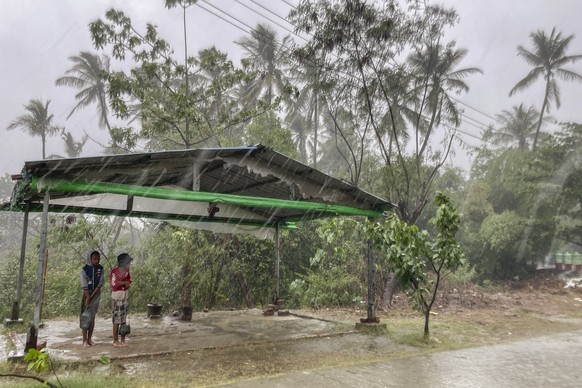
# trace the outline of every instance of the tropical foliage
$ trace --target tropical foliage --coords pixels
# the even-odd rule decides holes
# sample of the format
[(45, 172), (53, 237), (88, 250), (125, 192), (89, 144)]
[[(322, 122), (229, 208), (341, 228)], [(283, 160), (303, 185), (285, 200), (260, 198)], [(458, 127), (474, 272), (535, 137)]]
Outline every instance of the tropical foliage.
[(66, 118), (68, 118), (80, 109), (92, 104), (97, 104), (98, 112), (98, 120), (99, 126), (111, 130), (108, 114), (109, 109), (105, 79), (110, 70), (110, 61), (109, 57), (105, 55), (101, 56), (87, 52), (82, 52), (77, 56), (73, 56), (68, 59), (74, 64), (70, 69), (65, 72), (65, 76), (59, 78), (54, 82), (59, 86), (69, 86), (80, 90), (75, 97), (78, 102)]
[[(373, 153), (382, 168), (383, 179), (399, 184), (382, 187), (379, 192), (396, 204), (401, 218), (413, 225), (419, 218), (433, 189), (433, 181), (449, 156), (455, 128), (459, 123), (459, 111), (449, 93), (467, 92), (468, 87), (464, 80), (469, 75), (481, 72), (476, 68), (458, 68), (466, 53), (465, 49), (455, 49), (455, 43), (441, 44), (444, 28), (455, 24), (456, 12), (437, 6), (427, 6), (410, 13), (396, 3), (388, 7), (362, 1), (337, 2), (322, 0), (318, 1), (304, 1), (289, 15), (300, 31), (309, 34), (312, 38), (295, 52), (298, 62), (312, 67), (314, 62), (324, 70), (319, 76), (320, 83), (332, 86), (325, 94), (330, 118), (328, 132), (331, 140), (341, 157), (338, 161), (347, 166), (350, 181), (360, 185), (365, 169), (366, 155)], [(414, 52), (405, 63), (399, 59), (407, 50)], [(438, 144), (434, 141), (436, 133), (445, 134), (445, 140)]]
[(563, 38), (561, 32), (557, 32), (555, 26), (549, 35), (540, 29), (530, 35), (532, 43), (532, 49), (528, 50), (522, 46), (518, 46), (518, 55), (534, 68), (510, 90), (510, 96), (515, 93), (526, 89), (541, 78), (545, 81), (545, 90), (532, 148), (536, 148), (544, 113), (549, 110), (553, 102), (558, 109), (560, 106), (560, 89), (556, 79), (571, 81), (582, 81), (582, 76), (574, 71), (564, 68), (563, 66), (577, 61), (582, 59), (582, 55), (567, 55), (567, 49), (574, 37), (573, 34)]
[[(228, 147), (261, 143), (395, 203), (395, 213), (363, 230), (353, 227), (352, 219), (326, 220), (300, 224), (298, 229), (282, 233), (281, 292), (291, 306), (358, 306), (367, 300), (366, 252), (369, 237), (376, 242), (376, 295), (384, 296), (390, 275), (395, 273), (426, 318), (425, 332), (440, 282), (445, 273), (459, 269), (466, 257), (465, 273), (479, 281), (527, 276), (553, 253), (575, 246), (582, 250), (582, 202), (582, 123), (572, 122), (547, 125), (550, 107), (560, 108), (561, 96), (558, 81), (581, 81), (582, 77), (573, 66), (582, 56), (568, 54), (574, 35), (564, 36), (556, 30), (531, 33), (531, 48), (518, 47), (517, 55), (533, 67), (510, 91), (513, 96), (543, 79), (545, 90), (540, 109), (521, 102), (500, 111), (482, 133), (482, 143), (472, 149), (472, 165), (464, 172), (450, 164), (464, 115), (461, 99), (481, 69), (465, 63), (469, 50), (445, 39), (459, 20), (455, 10), (414, 0), (395, 2), (301, 0), (288, 17), (305, 39), (296, 42), (291, 35), (280, 36), (272, 26), (261, 22), (235, 42), (243, 57), (237, 64), (229, 54), (211, 46), (189, 54), (186, 15), (196, 0), (166, 0), (167, 12), (182, 12), (183, 42), (169, 42), (153, 23), (138, 27), (125, 12), (113, 9), (88, 26), (95, 52), (85, 50), (69, 58), (70, 66), (55, 83), (76, 89), (69, 117), (92, 104), (97, 110), (96, 126), (81, 136), (78, 129), (63, 130), (49, 109), (50, 100), (31, 99), (8, 127), (42, 139), (42, 158), (46, 158), (47, 137), (61, 134), (67, 157), (79, 156), (93, 129), (106, 128), (111, 139), (105, 152), (150, 151), (205, 147)], [(139, 311), (149, 303), (162, 303), (167, 310), (254, 307), (268, 303), (274, 292), (274, 242), (245, 236), (231, 236), (141, 220), (82, 216), (51, 217), (44, 316), (77, 315), (79, 305), (78, 275), (85, 253), (96, 248), (103, 252), (107, 269), (121, 250), (128, 250), (138, 258), (132, 267), (136, 291), (132, 303)], [(20, 215), (1, 213), (0, 300), (13, 300), (19, 263), (18, 240), (22, 235)], [(38, 220), (32, 216), (24, 271), (23, 300), (32, 301), (39, 234)], [(0, 180), (3, 201), (9, 201), (12, 184), (8, 175)], [(32, 314), (30, 303), (22, 303), (22, 315)], [(2, 304), (0, 312), (7, 316), (9, 304)]]
[(368, 238), (373, 241), (376, 247), (386, 254), (385, 260), (391, 264), (401, 283), (407, 292), (415, 308), (422, 312), (425, 320), (424, 329), (424, 336), (429, 337), (429, 323), (431, 310), (436, 300), (440, 283), (446, 275), (455, 271), (464, 264), (463, 253), (455, 237), (460, 225), (460, 215), (452, 205), (447, 197), (441, 193), (437, 193), (436, 199), (437, 213), (431, 220), (434, 229), (432, 238), (427, 231), (421, 231), (417, 226), (408, 224), (394, 214), (388, 217), (385, 223), (367, 223), (364, 228)]
[(42, 159), (46, 159), (46, 145), (47, 137), (56, 135), (57, 133), (62, 131), (62, 129), (53, 123), (54, 115), (49, 110), (50, 100), (46, 101), (46, 103), (39, 99), (32, 99), (24, 108), (27, 113), (24, 114), (11, 121), (7, 129), (11, 130), (19, 128), (23, 131), (27, 133), (32, 137), (40, 137), (42, 144)]

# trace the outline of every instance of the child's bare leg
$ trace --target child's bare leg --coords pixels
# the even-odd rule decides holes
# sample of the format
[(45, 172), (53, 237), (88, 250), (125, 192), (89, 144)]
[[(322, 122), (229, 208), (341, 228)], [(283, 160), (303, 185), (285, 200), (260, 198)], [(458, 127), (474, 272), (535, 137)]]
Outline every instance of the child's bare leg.
[(113, 342), (114, 346), (118, 346), (119, 345), (119, 341), (118, 335), (119, 325), (118, 323), (114, 323), (113, 326)]
[(92, 337), (95, 325), (95, 321), (92, 321), (87, 331), (87, 341), (86, 341), (89, 346), (93, 346), (94, 344), (93, 340), (92, 342)]
[(87, 339), (88, 335), (87, 330), (82, 330), (83, 338), (83, 346), (88, 346)]

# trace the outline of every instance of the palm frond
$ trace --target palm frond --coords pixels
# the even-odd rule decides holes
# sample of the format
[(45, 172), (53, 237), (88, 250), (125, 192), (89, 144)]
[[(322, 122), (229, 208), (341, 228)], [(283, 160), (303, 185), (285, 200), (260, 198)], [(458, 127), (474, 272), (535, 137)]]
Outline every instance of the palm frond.
[(560, 68), (556, 68), (556, 75), (557, 75), (562, 79), (566, 81), (578, 81), (578, 82), (582, 81), (582, 75), (579, 74), (569, 70)]
[(527, 88), (541, 77), (543, 76), (543, 67), (536, 67), (529, 72), (527, 76), (518, 82), (509, 92), (509, 96), (511, 96), (517, 92), (521, 91)]

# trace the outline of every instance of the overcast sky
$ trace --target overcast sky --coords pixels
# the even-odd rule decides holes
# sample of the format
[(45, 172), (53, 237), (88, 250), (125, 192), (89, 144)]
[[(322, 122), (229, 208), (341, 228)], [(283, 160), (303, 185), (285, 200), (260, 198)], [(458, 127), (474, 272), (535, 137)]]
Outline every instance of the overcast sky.
[[(105, 132), (97, 130), (96, 108), (90, 107), (66, 120), (67, 116), (75, 104), (73, 88), (58, 87), (53, 83), (71, 66), (68, 58), (82, 51), (93, 51), (87, 25), (105, 14), (111, 7), (125, 11), (139, 29), (149, 22), (158, 26), (161, 35), (177, 48), (181, 45), (181, 9), (167, 10), (163, 8), (163, 0), (0, 0), (0, 45), (2, 52), (0, 64), (0, 132), (1, 136), (0, 175), (19, 173), (25, 161), (41, 159), (41, 143), (39, 138), (32, 138), (19, 130), (6, 131), (9, 122), (25, 112), (23, 106), (34, 98), (51, 101), (50, 110), (55, 116), (54, 124), (63, 125), (78, 139), (82, 137), (83, 129), (99, 140), (106, 142)], [(461, 21), (447, 36), (457, 41), (457, 46), (469, 49), (469, 53), (462, 67), (480, 67), (485, 74), (472, 76), (468, 81), (471, 90), (468, 94), (455, 97), (464, 104), (466, 122), (462, 124), (460, 137), (474, 145), (478, 140), (462, 133), (479, 136), (481, 126), (492, 122), (491, 118), (503, 110), (522, 103), (533, 104), (539, 109), (543, 95), (542, 83), (537, 84), (526, 93), (520, 93), (510, 98), (507, 93), (529, 70), (528, 64), (516, 56), (516, 45), (530, 46), (529, 34), (539, 29), (549, 32), (554, 25), (565, 35), (576, 35), (569, 49), (569, 54), (582, 54), (582, 33), (580, 25), (582, 0), (447, 0), (442, 2), (457, 9)], [(241, 51), (232, 42), (245, 35), (244, 31), (230, 24), (198, 6), (192, 6), (188, 12), (189, 51), (192, 56), (200, 49), (215, 45), (219, 49), (227, 52), (237, 64)], [(218, 14), (208, 3), (217, 7), (252, 27), (258, 22), (271, 22), (246, 7), (253, 8), (274, 21), (292, 30), (291, 26), (273, 14), (285, 17), (295, 0), (207, 0), (198, 4)], [(562, 107), (558, 112), (554, 109), (551, 115), (558, 120), (582, 122), (580, 103), (582, 99), (582, 84), (562, 83)], [(58, 136), (47, 142), (47, 154), (64, 154), (63, 142)], [(102, 150), (98, 144), (88, 141), (82, 156), (98, 155)], [(582, 61), (568, 68), (582, 74)], [(289, 33), (276, 25), (272, 25), (281, 35)], [(246, 31), (250, 28), (230, 20)], [(274, 13), (269, 12), (255, 4), (260, 4)]]

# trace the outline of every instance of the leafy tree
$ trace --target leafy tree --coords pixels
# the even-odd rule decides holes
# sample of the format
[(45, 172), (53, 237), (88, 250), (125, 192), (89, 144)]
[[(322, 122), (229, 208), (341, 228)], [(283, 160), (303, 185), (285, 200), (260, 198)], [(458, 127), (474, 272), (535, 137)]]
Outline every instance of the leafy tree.
[(541, 77), (545, 82), (545, 90), (532, 148), (536, 148), (544, 113), (549, 110), (552, 102), (556, 104), (556, 108), (560, 108), (560, 90), (557, 82), (557, 78), (567, 81), (582, 81), (582, 76), (575, 72), (564, 68), (564, 65), (575, 62), (582, 59), (582, 55), (567, 55), (566, 53), (569, 45), (574, 37), (573, 34), (563, 38), (561, 33), (556, 31), (555, 26), (548, 36), (544, 31), (540, 30), (530, 34), (533, 48), (530, 51), (522, 46), (517, 47), (518, 55), (534, 68), (510, 90), (510, 96), (519, 91), (525, 90)]
[(476, 266), (479, 273), (483, 274), (487, 277), (506, 279), (525, 274), (528, 263), (528, 257), (524, 252), (524, 246), (527, 242), (524, 237), (524, 231), (527, 226), (527, 220), (521, 217), (514, 211), (506, 210), (499, 214), (491, 214), (484, 220), (480, 228), (480, 235), (483, 241), (482, 254)]
[[(200, 99), (198, 103), (204, 119), (207, 123), (217, 122), (212, 126), (208, 126), (208, 131), (202, 135), (211, 139), (213, 130), (216, 134), (214, 143), (219, 146), (239, 146), (243, 140), (244, 127), (252, 118), (260, 115), (264, 112), (269, 110), (269, 106), (265, 104), (259, 104), (256, 109), (241, 110), (237, 98), (237, 88), (249, 75), (237, 69), (227, 55), (214, 47), (210, 47), (199, 52), (193, 63), (197, 67), (192, 77), (193, 82), (196, 86), (195, 92), (203, 96), (209, 89), (214, 91), (211, 98)], [(224, 125), (221, 129), (215, 126)]]
[(326, 220), (314, 220), (306, 222), (299, 222), (296, 230), (281, 231), (281, 244), (280, 288), (282, 293), (287, 299), (286, 304), (290, 307), (296, 307), (300, 306), (301, 293), (291, 293), (291, 285), (295, 280), (303, 278), (310, 270), (310, 260), (321, 246), (321, 240), (319, 236), (318, 230)]
[(247, 144), (256, 144), (260, 143), (276, 150), (290, 157), (295, 158), (297, 153), (297, 150), (293, 142), (291, 132), (287, 129), (282, 127), (280, 119), (275, 114), (273, 111), (268, 111), (263, 114), (254, 118), (248, 126), (247, 125), (245, 139)]
[(187, 319), (188, 313), (204, 309), (235, 307), (254, 307), (258, 304), (266, 304), (273, 292), (274, 281), (272, 275), (274, 270), (273, 251), (273, 242), (242, 235), (229, 235), (178, 227), (163, 223), (156, 226), (149, 225), (140, 246), (138, 255), (143, 259), (143, 265), (132, 268), (140, 292), (133, 303), (140, 303), (144, 306), (148, 303), (160, 303), (170, 309), (182, 309), (183, 318)]
[(563, 185), (570, 173), (575, 171), (569, 161), (567, 147), (563, 149), (559, 137), (548, 135), (547, 139), (542, 142), (534, 152), (517, 148), (490, 150), (483, 148), (477, 155), (478, 162), (473, 168), (473, 186), (468, 195), (464, 210), (468, 216), (461, 235), (464, 245), (467, 249), (467, 256), (482, 278), (510, 278), (523, 275), (535, 268), (535, 264), (542, 261), (559, 243), (561, 214), (566, 209), (574, 209), (577, 205), (576, 201), (570, 202), (561, 196)]
[(369, 222), (365, 224), (366, 236), (373, 241), (375, 246), (386, 254), (386, 261), (394, 268), (395, 272), (414, 305), (425, 316), (424, 333), (425, 338), (429, 338), (429, 320), (431, 310), (436, 300), (438, 288), (443, 277), (455, 271), (464, 264), (464, 260), (460, 245), (454, 240), (460, 224), (460, 215), (446, 196), (441, 193), (437, 193), (436, 202), (438, 209), (436, 215), (431, 219), (431, 223), (434, 227), (436, 235), (431, 238), (427, 231), (422, 231), (415, 225), (410, 225), (395, 214), (390, 215), (385, 223)]
[(53, 124), (54, 115), (49, 113), (49, 109), (50, 99), (45, 103), (38, 99), (32, 99), (25, 107), (26, 113), (11, 121), (7, 129), (10, 130), (19, 128), (33, 137), (40, 137), (42, 144), (42, 159), (46, 159), (46, 140), (48, 136), (52, 136), (63, 130), (59, 127)]
[[(327, 132), (325, 137), (320, 132), (319, 137), (321, 143), (320, 148), (322, 155), (318, 165), (329, 173), (341, 177), (346, 176), (349, 181), (358, 185), (362, 177), (367, 151), (375, 145), (370, 137), (371, 127), (366, 125), (361, 125), (361, 117), (356, 113), (359, 102), (355, 100), (351, 101), (345, 101), (341, 104), (330, 104), (327, 117), (324, 121)], [(381, 163), (381, 159), (377, 157), (377, 161)], [(369, 156), (378, 156), (373, 153)]]
[[(275, 248), (273, 240), (264, 240), (248, 235), (222, 235), (219, 239), (225, 242), (226, 248), (224, 256), (228, 261), (221, 281), (215, 295), (223, 298), (217, 302), (220, 306), (233, 307), (244, 306), (250, 308), (264, 305), (270, 302), (270, 298), (275, 292), (274, 267), (274, 255)], [(286, 290), (286, 286), (289, 282), (284, 275), (284, 271), (280, 271), (280, 289)]]
[[(200, 51), (197, 58), (189, 57), (187, 50), (187, 33), (185, 19), (186, 9), (196, 1), (167, 1), (164, 5), (169, 9), (179, 6), (183, 9), (184, 53), (184, 63), (175, 59), (171, 45), (159, 35), (155, 26), (148, 24), (144, 32), (140, 32), (123, 12), (112, 9), (106, 13), (104, 20), (98, 20), (89, 25), (94, 45), (98, 49), (110, 49), (114, 59), (121, 61), (131, 59), (135, 66), (128, 72), (118, 71), (108, 75), (109, 93), (112, 109), (119, 118), (129, 119), (133, 114), (141, 120), (141, 129), (138, 134), (129, 127), (114, 131), (113, 139), (129, 148), (135, 145), (138, 137), (145, 140), (148, 150), (190, 148), (197, 146), (230, 146), (239, 145), (242, 139), (242, 124), (271, 108), (271, 99), (250, 109), (242, 109), (232, 96), (253, 78), (244, 70), (236, 69), (225, 53), (220, 52), (214, 47)], [(199, 244), (200, 250), (208, 249), (209, 257), (220, 257), (208, 267), (217, 270), (205, 280), (207, 286), (203, 290), (208, 291), (203, 298), (206, 308), (216, 303), (214, 291), (218, 289), (224, 266), (229, 260), (222, 253), (213, 251), (206, 235), (197, 233), (188, 244)], [(203, 274), (196, 265), (203, 265), (185, 261), (179, 273), (182, 287), (183, 315), (187, 318), (194, 299), (193, 277), (196, 273)], [(185, 252), (176, 252), (177, 257), (187, 257), (188, 248)], [(172, 238), (178, 238), (180, 234), (176, 232)], [(184, 231), (184, 238), (188, 239), (189, 234)], [(256, 61), (250, 65), (259, 65)]]
[(490, 192), (489, 186), (482, 180), (476, 180), (471, 182), (467, 191), (465, 199), (462, 203), (463, 222), (460, 227), (458, 238), (464, 249), (465, 256), (468, 262), (476, 268), (478, 267), (481, 271), (475, 271), (481, 274), (485, 273), (488, 277), (491, 274), (483, 270), (481, 263), (483, 261), (484, 243), (480, 234), (480, 229), (483, 222), (486, 218), (494, 213), (493, 207), (488, 200), (488, 196)]
[[(23, 218), (22, 214), (6, 211), (0, 211), (0, 252), (5, 253), (0, 256), (0, 265), (4, 260), (8, 259), (9, 254), (12, 250), (16, 249), (21, 239), (22, 233), (22, 222)], [(0, 176), (0, 204), (9, 204), (14, 186), (10, 174), (5, 174), (4, 176)]]
[(316, 249), (314, 255), (309, 258), (309, 264), (305, 270), (298, 273), (289, 287), (289, 292), (293, 303), (311, 307), (332, 306), (349, 306), (360, 302), (366, 293), (366, 272), (364, 259), (367, 246), (361, 235), (361, 231), (354, 227), (353, 219), (340, 218), (333, 221), (319, 221), (317, 226), (316, 233), (319, 243), (315, 245)]
[[(454, 48), (454, 43), (443, 45), (439, 43), (446, 26), (453, 25), (457, 17), (454, 11), (438, 6), (422, 6), (412, 1), (405, 5), (394, 3), (384, 7), (379, 4), (356, 0), (339, 3), (327, 0), (306, 1), (291, 12), (290, 18), (301, 32), (310, 34), (310, 40), (296, 51), (296, 58), (302, 63), (311, 63), (315, 57), (319, 59), (321, 82), (331, 87), (326, 95), (338, 143), (345, 143), (348, 154), (344, 154), (344, 161), (350, 164), (351, 179), (357, 185), (364, 169), (364, 154), (372, 153), (382, 160), (387, 181), (405, 180), (395, 189), (392, 185), (384, 188), (384, 195), (398, 206), (398, 211), (403, 219), (410, 223), (415, 223), (428, 201), (437, 172), (444, 164), (450, 152), (459, 113), (449, 93), (466, 91), (465, 77), (481, 71), (475, 68), (458, 69), (459, 64), (467, 52)], [(352, 116), (355, 126), (345, 127), (341, 119), (347, 109)], [(402, 61), (403, 54), (408, 51), (415, 52), (407, 63)], [(435, 148), (437, 132), (441, 146)]]
[[(215, 108), (222, 99), (237, 88), (245, 77), (245, 73), (239, 69), (235, 69), (225, 56), (213, 49), (213, 60), (204, 59), (201, 54), (200, 63), (219, 71), (220, 76), (209, 83), (193, 84), (189, 82), (193, 66), (197, 63), (195, 58), (187, 57), (185, 64), (179, 63), (173, 56), (173, 50), (169, 43), (160, 37), (155, 26), (148, 24), (144, 33), (139, 32), (132, 24), (131, 19), (122, 12), (112, 9), (106, 13), (105, 20), (97, 20), (89, 25), (94, 45), (98, 49), (110, 48), (114, 59), (121, 61), (131, 59), (135, 65), (129, 72), (119, 71), (110, 73), (108, 77), (110, 102), (113, 112), (122, 119), (129, 119), (136, 114), (140, 119), (142, 127), (139, 134), (148, 141), (153, 141), (149, 147), (155, 149), (161, 148), (165, 149), (188, 148), (198, 145), (214, 146), (219, 144), (220, 138), (225, 129), (245, 121), (254, 115), (255, 111), (238, 109), (232, 104), (223, 109), (221, 113), (217, 115)], [(114, 139), (129, 140), (128, 146), (135, 146), (135, 135), (130, 127), (114, 129)]]
[(105, 55), (100, 56), (83, 50), (78, 56), (72, 56), (68, 58), (74, 64), (71, 68), (65, 72), (66, 75), (57, 79), (56, 86), (69, 86), (80, 90), (75, 97), (78, 102), (67, 117), (67, 119), (72, 116), (75, 112), (92, 104), (97, 104), (98, 113), (99, 127), (106, 128), (111, 134), (111, 126), (109, 122), (109, 110), (107, 98), (107, 85), (106, 83), (107, 75), (110, 71), (110, 58)]
[(556, 224), (555, 240), (552, 245), (555, 250), (559, 249), (563, 244), (571, 243), (582, 245), (582, 222), (582, 200), (579, 194), (582, 189), (582, 125), (575, 123), (561, 123), (562, 130), (555, 135), (555, 143), (539, 149), (544, 152), (545, 159), (553, 162), (555, 166), (553, 175), (549, 182), (554, 185), (556, 194), (554, 196), (555, 201), (554, 212)]

